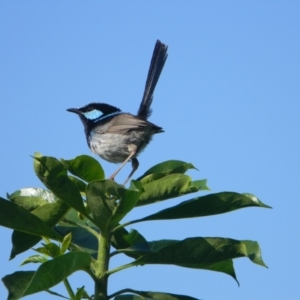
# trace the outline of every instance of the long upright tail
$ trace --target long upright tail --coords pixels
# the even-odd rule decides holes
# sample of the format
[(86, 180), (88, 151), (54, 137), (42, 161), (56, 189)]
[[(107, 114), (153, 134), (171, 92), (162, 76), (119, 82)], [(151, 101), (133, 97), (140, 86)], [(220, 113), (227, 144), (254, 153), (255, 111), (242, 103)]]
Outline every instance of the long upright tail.
[(146, 82), (145, 87), (144, 93), (138, 112), (138, 116), (141, 118), (146, 119), (150, 116), (152, 112), (150, 108), (153, 100), (153, 95), (155, 88), (160, 76), (167, 58), (167, 51), (168, 47), (164, 44), (157, 40), (154, 49), (150, 65)]

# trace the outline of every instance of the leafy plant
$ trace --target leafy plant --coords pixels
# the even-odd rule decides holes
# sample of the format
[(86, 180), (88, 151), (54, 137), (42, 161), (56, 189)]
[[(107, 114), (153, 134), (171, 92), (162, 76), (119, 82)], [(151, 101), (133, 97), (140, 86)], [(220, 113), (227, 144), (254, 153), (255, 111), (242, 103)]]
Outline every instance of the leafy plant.
[[(205, 180), (193, 180), (185, 173), (190, 169), (195, 169), (192, 164), (174, 160), (161, 163), (153, 167), (137, 180), (133, 180), (129, 189), (110, 180), (105, 180), (103, 169), (96, 159), (83, 155), (71, 160), (61, 160), (36, 153), (34, 157), (34, 171), (47, 189), (35, 188), (21, 189), (7, 196), (8, 200), (0, 198), (0, 225), (13, 229), (11, 258), (33, 247), (42, 240), (41, 246), (33, 249), (39, 254), (31, 256), (24, 260), (23, 264), (40, 263), (36, 271), (16, 272), (6, 276), (2, 279), (9, 292), (8, 300), (20, 299), (25, 296), (47, 290), (50, 294), (62, 296), (49, 289), (61, 282), (65, 284), (70, 300), (87, 299), (102, 299), (131, 300), (146, 299), (181, 300), (196, 299), (192, 297), (167, 293), (138, 291), (129, 288), (107, 295), (108, 277), (128, 267), (150, 264), (170, 264), (184, 267), (222, 272), (237, 280), (233, 264), (233, 259), (246, 256), (254, 263), (265, 267), (258, 242), (248, 240), (237, 240), (225, 238), (197, 237), (187, 238), (183, 240), (159, 240), (150, 242), (136, 230), (127, 231), (125, 227), (139, 222), (200, 217), (224, 213), (247, 207), (269, 207), (253, 195), (225, 192), (196, 197), (143, 218), (122, 223), (123, 218), (134, 208), (143, 205), (147, 205), (208, 189)], [(93, 297), (82, 287), (74, 291), (67, 280), (70, 275), (79, 270), (87, 272), (95, 283)], [(109, 270), (110, 257), (122, 253), (132, 258), (132, 262)]]

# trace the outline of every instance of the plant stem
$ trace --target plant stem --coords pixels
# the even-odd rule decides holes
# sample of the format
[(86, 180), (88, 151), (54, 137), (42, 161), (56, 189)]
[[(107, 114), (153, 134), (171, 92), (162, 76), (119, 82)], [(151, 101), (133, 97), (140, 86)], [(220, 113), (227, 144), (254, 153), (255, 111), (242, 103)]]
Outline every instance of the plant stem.
[(107, 291), (108, 277), (107, 270), (108, 272), (109, 260), (110, 239), (109, 237), (102, 234), (100, 234), (98, 239), (99, 243), (99, 248), (97, 261), (98, 265), (97, 267), (96, 274), (97, 279), (95, 282), (95, 294), (94, 299), (97, 300), (108, 300)]
[(71, 287), (67, 278), (65, 279), (63, 280), (65, 281), (63, 281), (67, 291), (69, 295), (71, 300), (76, 300), (76, 297)]

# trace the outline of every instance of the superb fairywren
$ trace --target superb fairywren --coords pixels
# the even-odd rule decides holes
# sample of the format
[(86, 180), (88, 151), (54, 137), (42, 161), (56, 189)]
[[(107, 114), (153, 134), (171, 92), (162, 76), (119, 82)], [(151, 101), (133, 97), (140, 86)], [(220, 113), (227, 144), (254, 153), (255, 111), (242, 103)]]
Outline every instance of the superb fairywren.
[(88, 145), (92, 151), (103, 159), (113, 163), (123, 163), (109, 178), (113, 180), (118, 173), (130, 159), (132, 162), (132, 170), (123, 185), (125, 185), (137, 169), (139, 165), (137, 158), (138, 154), (147, 146), (154, 134), (163, 132), (162, 128), (146, 120), (152, 113), (150, 108), (153, 98), (153, 93), (167, 58), (167, 46), (157, 40), (153, 53), (146, 82), (144, 93), (138, 112), (136, 116), (131, 114), (122, 112), (120, 109), (108, 104), (102, 103), (91, 103), (78, 109), (74, 108), (67, 109), (67, 111), (78, 114), (84, 126), (87, 141)]

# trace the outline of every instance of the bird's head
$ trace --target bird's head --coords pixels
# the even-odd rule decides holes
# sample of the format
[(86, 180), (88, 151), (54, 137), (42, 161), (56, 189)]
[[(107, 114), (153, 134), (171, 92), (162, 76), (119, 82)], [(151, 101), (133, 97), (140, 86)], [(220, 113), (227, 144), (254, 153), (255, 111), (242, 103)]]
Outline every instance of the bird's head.
[(120, 109), (105, 103), (91, 103), (89, 104), (84, 106), (80, 108), (71, 108), (67, 109), (67, 111), (75, 113), (79, 116), (83, 123), (91, 122), (95, 122), (109, 116), (112, 116), (121, 112), (121, 110)]

